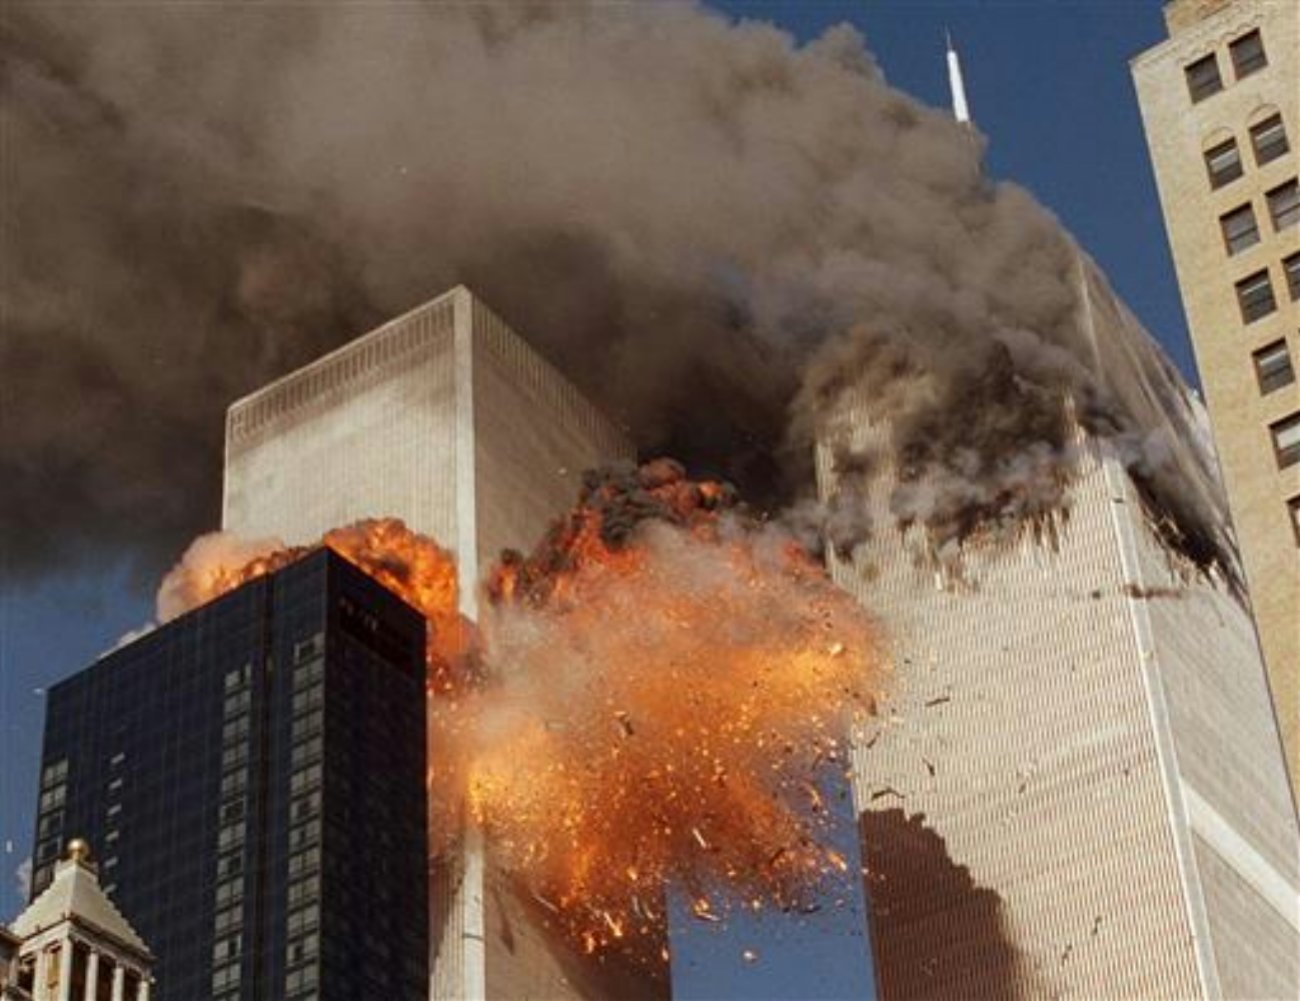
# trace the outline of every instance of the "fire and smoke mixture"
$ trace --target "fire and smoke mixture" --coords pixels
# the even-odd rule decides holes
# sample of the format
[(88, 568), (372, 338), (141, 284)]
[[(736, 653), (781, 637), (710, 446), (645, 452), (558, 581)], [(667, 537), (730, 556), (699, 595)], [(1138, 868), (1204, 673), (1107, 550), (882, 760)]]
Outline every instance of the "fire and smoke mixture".
[[(618, 950), (639, 961), (658, 962), (666, 919), (665, 885), (689, 892), (700, 920), (722, 920), (731, 906), (796, 908), (814, 899), (825, 878), (849, 864), (824, 842), (824, 826), (832, 822), (821, 787), (828, 775), (844, 771), (843, 744), (854, 717), (872, 710), (887, 669), (877, 633), (863, 613), (789, 536), (742, 513), (729, 487), (686, 479), (680, 464), (662, 461), (590, 475), (579, 502), (530, 555), (507, 554), (494, 570), (476, 635), (457, 616), (454, 566), (447, 552), (393, 520), (370, 521), (329, 533), (321, 541), (403, 596), (430, 619), (432, 850), (449, 851), (464, 815), (485, 830), (495, 857), (520, 879), (553, 920), (585, 951)], [(226, 536), (210, 536), (193, 545), (159, 590), (160, 615), (178, 613), (301, 556), (305, 550), (261, 547), (253, 558)]]
[[(732, 480), (768, 512), (807, 497), (809, 447), (850, 393), (890, 430), (878, 454), (836, 456), (842, 468), (864, 474), (891, 464), (902, 471), (894, 518), (930, 528), (940, 544), (1058, 512), (1068, 501), (1070, 417), (1113, 442), (1144, 478), (1153, 513), (1202, 565), (1225, 562), (1217, 503), (1187, 503), (1182, 479), (1204, 471), (1171, 453), (1167, 426), (1185, 427), (1175, 375), (1138, 327), (1097, 341), (1080, 317), (1079, 255), (1054, 218), (1021, 188), (987, 178), (973, 133), (886, 85), (859, 35), (844, 25), (803, 46), (769, 24), (735, 22), (695, 4), (480, 3), (461, 5), (138, 5), (130, 8), (11, 3), (0, 9), (0, 123), (6, 139), (5, 237), (0, 247), (0, 367), (6, 374), (0, 523), (12, 573), (35, 572), (98, 551), (128, 549), (156, 565), (211, 518), (221, 409), (235, 398), (457, 282), (466, 282), (635, 437), (645, 454), (677, 454), (695, 471)], [(851, 475), (836, 522), (846, 545), (868, 525), (853, 512)]]

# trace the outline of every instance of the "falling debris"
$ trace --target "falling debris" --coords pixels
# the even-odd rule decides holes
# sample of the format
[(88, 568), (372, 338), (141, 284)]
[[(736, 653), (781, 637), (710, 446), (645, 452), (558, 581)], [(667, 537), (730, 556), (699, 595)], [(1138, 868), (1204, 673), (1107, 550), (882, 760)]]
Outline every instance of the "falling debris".
[(719, 923), (723, 919), (712, 911), (709, 901), (703, 898), (696, 899), (692, 906), (692, 912), (693, 916), (702, 921), (710, 923)]
[[(457, 615), (456, 569), (448, 553), (394, 521), (370, 521), (330, 533), (322, 541), (423, 610), (429, 622), (434, 850), (445, 851), (464, 814), (485, 830), (497, 858), (587, 953), (620, 950), (654, 963), (666, 919), (661, 896), (668, 882), (701, 891), (691, 910), (700, 922), (722, 923), (731, 907), (763, 903), (798, 911), (848, 864), (826, 841), (832, 817), (816, 787), (822, 768), (841, 772), (845, 736), (872, 708), (888, 667), (872, 623), (849, 597), (832, 586), (819, 563), (790, 536), (745, 514), (733, 490), (721, 483), (690, 481), (678, 463), (664, 460), (587, 475), (577, 506), (555, 524), (532, 554), (506, 553), (488, 578), (477, 629)], [(218, 540), (193, 547), (162, 588), (174, 611), (212, 597), (301, 556), (305, 549), (268, 548), (246, 563), (226, 564), (220, 555), (239, 551)]]

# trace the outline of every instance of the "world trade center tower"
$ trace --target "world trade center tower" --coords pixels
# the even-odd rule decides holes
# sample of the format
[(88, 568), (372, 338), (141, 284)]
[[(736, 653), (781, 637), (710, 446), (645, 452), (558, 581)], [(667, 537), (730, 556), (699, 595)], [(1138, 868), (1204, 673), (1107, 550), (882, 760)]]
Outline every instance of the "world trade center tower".
[[(569, 383), (464, 287), (457, 287), (235, 403), (228, 409), (222, 528), (247, 538), (276, 537), (288, 544), (310, 544), (330, 529), (367, 517), (396, 517), (455, 552), (463, 615), (476, 617), (476, 587), (482, 571), (504, 547), (529, 548), (576, 498), (583, 470), (635, 455), (631, 442)], [(473, 998), (503, 996), (592, 997), (609, 993), (611, 971), (573, 953), (470, 834), (456, 859), (435, 861), (431, 869), (431, 996)]]

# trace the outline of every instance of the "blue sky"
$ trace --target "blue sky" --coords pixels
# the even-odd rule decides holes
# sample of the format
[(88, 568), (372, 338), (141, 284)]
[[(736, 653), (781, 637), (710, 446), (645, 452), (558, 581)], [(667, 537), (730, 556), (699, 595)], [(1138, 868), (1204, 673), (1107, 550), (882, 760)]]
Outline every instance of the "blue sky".
[[(1195, 380), (1191, 355), (1128, 68), (1129, 58), (1165, 37), (1159, 0), (948, 2), (942, 0), (719, 0), (709, 5), (733, 16), (773, 21), (803, 41), (844, 20), (856, 24), (892, 84), (931, 104), (948, 104), (943, 38), (949, 30), (962, 53), (973, 116), (989, 140), (987, 163), (991, 175), (1023, 184), (1051, 209), (1099, 261), (1117, 289), (1188, 377)], [(14, 870), (29, 853), (44, 687), (81, 667), (151, 615), (151, 594), (112, 565), (19, 591), (0, 579), (0, 918), (11, 917), (20, 904)], [(692, 967), (690, 996), (708, 997), (731, 985), (748, 996), (791, 997), (794, 983), (827, 998), (862, 987), (865, 971), (834, 966), (848, 926), (828, 923), (776, 929), (753, 930), (768, 962), (741, 965), (739, 939), (711, 943), (701, 932), (678, 944), (682, 962)]]

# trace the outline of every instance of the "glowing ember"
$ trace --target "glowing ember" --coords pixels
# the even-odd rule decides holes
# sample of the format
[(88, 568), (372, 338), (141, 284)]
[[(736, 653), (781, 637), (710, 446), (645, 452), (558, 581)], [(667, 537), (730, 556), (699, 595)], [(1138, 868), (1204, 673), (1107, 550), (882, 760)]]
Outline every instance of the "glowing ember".
[[(539, 904), (588, 954), (617, 948), (644, 962), (660, 962), (666, 921), (664, 886), (684, 888), (698, 921), (722, 923), (730, 906), (803, 908), (825, 878), (847, 869), (846, 860), (820, 843), (831, 819), (818, 788), (820, 767), (843, 769), (842, 744), (851, 716), (871, 710), (884, 665), (871, 624), (810, 557), (787, 536), (742, 514), (729, 487), (686, 480), (680, 465), (662, 461), (590, 476), (578, 505), (555, 526), (531, 557), (508, 552), (490, 576), (477, 650), (457, 615), (455, 569), (447, 552), (393, 520), (366, 522), (327, 534), (322, 541), (423, 611), (432, 624), (429, 655), (432, 691), (457, 695), (432, 702), (433, 851), (446, 850), (462, 810), (486, 831), (496, 859), (526, 884)], [(160, 608), (185, 609), (290, 562), (306, 551), (265, 547), (230, 564), (229, 539), (210, 537), (195, 544), (160, 590)]]

